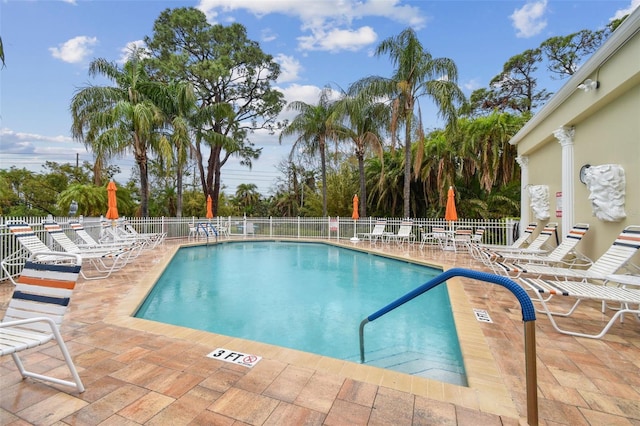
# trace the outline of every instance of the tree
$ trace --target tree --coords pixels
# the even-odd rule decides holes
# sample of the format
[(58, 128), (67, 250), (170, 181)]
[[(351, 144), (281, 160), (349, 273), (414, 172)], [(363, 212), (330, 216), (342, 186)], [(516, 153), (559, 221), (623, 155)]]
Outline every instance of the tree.
[(376, 202), (371, 205), (373, 212), (369, 215), (382, 216), (397, 216), (402, 214), (402, 200), (400, 195), (402, 194), (404, 170), (403, 161), (403, 155), (401, 151), (393, 150), (388, 150), (383, 153), (383, 159), (376, 157), (369, 158), (365, 165), (365, 172), (368, 189), (367, 192), (370, 198)]
[[(204, 13), (194, 8), (178, 8), (164, 10), (154, 24), (154, 35), (144, 38), (152, 56), (151, 62), (158, 75), (165, 79), (189, 81), (193, 85), (197, 98), (198, 110), (191, 125), (195, 133), (195, 154), (199, 169), (204, 195), (211, 195), (214, 202), (213, 210), (216, 215), (221, 185), (221, 169), (231, 156), (241, 158), (240, 164), (251, 168), (252, 161), (259, 157), (261, 149), (255, 147), (248, 134), (258, 130), (274, 131), (279, 125), (275, 120), (284, 105), (284, 95), (270, 86), (280, 75), (280, 68), (271, 55), (265, 54), (257, 43), (248, 39), (245, 27), (237, 23), (226, 26), (209, 24)], [(205, 171), (203, 163), (207, 148), (209, 152)]]
[(583, 58), (590, 55), (598, 49), (607, 36), (609, 27), (597, 31), (583, 30), (564, 36), (560, 36), (552, 37), (546, 40), (540, 45), (541, 51), (546, 57), (548, 61), (547, 67), (550, 72), (556, 74), (561, 78), (573, 75), (577, 70), (580, 63)]
[(509, 144), (509, 140), (522, 128), (529, 118), (528, 114), (515, 115), (507, 113), (494, 112), (488, 116), (467, 120), (460, 126), (461, 141), (460, 154), (469, 164), (462, 169), (467, 173), (463, 177), (468, 183), (472, 178), (478, 181), (481, 189), (489, 193), (500, 187), (507, 185), (519, 177), (515, 159), (518, 151), (515, 146)]
[(241, 184), (237, 186), (235, 197), (237, 203), (245, 213), (252, 214), (255, 208), (260, 200), (260, 194), (257, 190), (257, 186), (254, 184)]
[(387, 105), (381, 102), (376, 102), (370, 97), (365, 95), (353, 96), (346, 95), (336, 102), (335, 109), (336, 118), (340, 125), (335, 124), (337, 136), (343, 139), (347, 139), (353, 141), (354, 152), (358, 162), (359, 188), (360, 199), (359, 210), (360, 217), (366, 217), (368, 200), (366, 187), (364, 161), (367, 149), (372, 149), (381, 159), (383, 150), (382, 139), (383, 131), (387, 129), (390, 121), (391, 112)]
[(537, 81), (535, 77), (535, 72), (538, 68), (537, 64), (541, 61), (541, 48), (527, 50), (512, 57), (504, 64), (503, 71), (492, 79), (490, 85), (495, 92), (495, 100), (496, 99), (501, 111), (511, 110), (520, 113), (526, 112), (530, 113), (537, 108), (537, 106), (550, 98), (551, 94), (544, 89), (537, 90)]
[[(100, 187), (89, 183), (84, 184), (80, 183), (73, 183), (60, 193), (57, 200), (60, 210), (66, 214), (72, 201), (78, 202), (78, 215), (91, 216), (95, 217), (103, 215), (107, 212), (108, 206), (106, 184)], [(137, 206), (131, 198), (130, 193), (126, 187), (118, 186), (118, 190), (116, 193), (118, 204), (118, 211), (121, 216), (129, 216), (133, 214)]]
[(420, 97), (427, 96), (438, 107), (438, 115), (446, 121), (447, 125), (453, 125), (457, 117), (457, 106), (465, 103), (465, 98), (457, 83), (458, 74), (456, 64), (450, 58), (434, 58), (422, 45), (413, 29), (407, 28), (398, 35), (382, 41), (378, 46), (375, 52), (377, 56), (388, 54), (395, 68), (391, 78), (367, 77), (354, 85), (359, 90), (365, 90), (373, 96), (387, 96), (391, 99), (394, 117), (391, 124), (392, 138), (395, 134), (395, 130), (401, 123), (405, 128), (404, 152), (403, 213), (405, 217), (410, 217), (411, 181), (411, 157), (412, 135), (414, 131), (414, 109)]
[(187, 82), (168, 81), (165, 85), (156, 85), (156, 91), (150, 94), (155, 104), (162, 110), (165, 121), (162, 131), (165, 137), (170, 140), (173, 151), (174, 167), (168, 169), (174, 171), (176, 178), (175, 183), (176, 198), (175, 203), (175, 216), (182, 217), (183, 186), (184, 170), (191, 151), (191, 124), (196, 120), (195, 115), (197, 106), (195, 93), (191, 84)]
[(291, 102), (287, 107), (288, 110), (298, 111), (298, 113), (287, 126), (282, 131), (280, 135), (280, 142), (284, 138), (288, 136), (298, 135), (291, 148), (290, 159), (298, 149), (302, 149), (307, 153), (313, 155), (320, 154), (322, 189), (322, 215), (327, 217), (327, 190), (326, 186), (327, 180), (326, 152), (327, 140), (336, 136), (332, 127), (332, 118), (334, 102), (331, 99), (332, 90), (326, 86), (321, 92), (319, 100), (316, 105), (310, 105), (300, 101)]
[(99, 153), (99, 158), (108, 158), (122, 154), (129, 150), (133, 151), (140, 178), (140, 194), (141, 200), (140, 215), (148, 217), (149, 186), (148, 181), (148, 159), (149, 151), (155, 152), (162, 156), (170, 156), (170, 147), (167, 140), (159, 137), (158, 129), (164, 122), (162, 111), (149, 99), (148, 94), (154, 91), (159, 83), (151, 81), (143, 63), (140, 52), (134, 52), (122, 68), (101, 58), (92, 61), (89, 67), (90, 76), (103, 76), (113, 82), (116, 86), (87, 86), (77, 90), (71, 101), (72, 125), (72, 137), (92, 147), (93, 151)]

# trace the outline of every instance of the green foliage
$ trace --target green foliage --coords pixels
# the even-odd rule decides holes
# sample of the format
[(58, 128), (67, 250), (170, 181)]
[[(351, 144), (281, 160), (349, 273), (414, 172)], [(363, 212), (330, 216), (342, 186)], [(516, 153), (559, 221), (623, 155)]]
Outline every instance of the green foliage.
[(327, 141), (335, 136), (335, 131), (333, 123), (333, 118), (336, 102), (331, 100), (332, 90), (326, 86), (321, 93), (317, 104), (312, 105), (299, 101), (292, 102), (287, 106), (288, 110), (299, 112), (280, 134), (280, 142), (286, 136), (296, 136), (290, 155), (290, 159), (294, 157), (297, 151), (301, 151), (304, 155), (313, 156), (317, 154), (320, 156), (322, 186), (322, 216), (327, 216), (327, 166), (326, 162), (327, 148)]
[(248, 216), (253, 216), (256, 212), (261, 199), (260, 195), (255, 184), (240, 184), (237, 188), (233, 202), (237, 206), (239, 211)]
[[(422, 45), (414, 29), (408, 28), (396, 36), (385, 39), (378, 46), (375, 53), (379, 56), (388, 55), (395, 69), (390, 78), (376, 77), (367, 77), (354, 84), (355, 89), (372, 95), (392, 99), (392, 118), (390, 126), (393, 139), (398, 128), (404, 127), (404, 171), (402, 197), (403, 203), (402, 217), (411, 216), (412, 196), (411, 186), (412, 148), (415, 133), (422, 134), (422, 124), (420, 120), (414, 124), (415, 110), (421, 97), (426, 97), (436, 106), (439, 117), (445, 120), (448, 127), (454, 128), (457, 117), (457, 109), (466, 102), (465, 96), (457, 85), (458, 72), (455, 63), (449, 58), (434, 58)], [(417, 159), (420, 163), (421, 151), (418, 151)]]
[[(106, 184), (100, 187), (92, 184), (83, 184), (75, 183), (70, 185), (58, 195), (58, 205), (62, 216), (66, 215), (69, 210), (70, 203), (74, 200), (78, 203), (78, 210), (77, 215), (91, 216), (95, 217), (105, 215), (108, 209), (107, 193)], [(126, 186), (121, 186), (116, 182), (117, 189), (116, 193), (118, 212), (120, 216), (135, 216), (138, 204), (132, 200), (131, 195)]]
[[(488, 87), (473, 92), (467, 105), (455, 84), (457, 70), (451, 59), (431, 57), (411, 28), (381, 42), (375, 53), (388, 56), (394, 68), (391, 77), (367, 77), (355, 82), (337, 103), (327, 87), (315, 106), (293, 101), (289, 108), (299, 113), (280, 136), (296, 136), (295, 152), (281, 168), (284, 178), (275, 185), (274, 195), (265, 200), (251, 184), (241, 184), (232, 198), (223, 193), (220, 181), (221, 168), (232, 154), (249, 167), (262, 151), (248, 139), (255, 129), (279, 130), (284, 125), (275, 121), (285, 102), (282, 94), (271, 87), (280, 72), (279, 65), (254, 42), (241, 24), (210, 25), (202, 12), (194, 8), (166, 9), (154, 23), (153, 36), (145, 39), (153, 57), (145, 59), (136, 51), (122, 67), (99, 58), (91, 63), (89, 74), (110, 79), (112, 86), (86, 86), (75, 93), (71, 105), (74, 137), (93, 149), (95, 163), (70, 164), (44, 163), (42, 174), (19, 169), (0, 170), (0, 215), (65, 215), (73, 199), (79, 203), (79, 215), (98, 215), (106, 213), (106, 182), (120, 171), (108, 162), (127, 151), (133, 151), (137, 162), (132, 178), (117, 191), (120, 215), (205, 216), (205, 193), (214, 195), (215, 215), (351, 216), (352, 196), (358, 192), (362, 209), (368, 216), (393, 216), (442, 217), (448, 186), (455, 186), (460, 216), (472, 218), (519, 216), (520, 171), (515, 161), (516, 148), (507, 143), (550, 94), (538, 87), (537, 73), (540, 66), (561, 77), (571, 74), (623, 21), (619, 19), (596, 31), (584, 30), (564, 36), (550, 37), (538, 47), (510, 57)], [(414, 111), (420, 96), (435, 103), (447, 126), (423, 135), (420, 110)], [(404, 149), (398, 149), (397, 138), (404, 129)], [(0, 61), (5, 62), (0, 39)], [(385, 104), (372, 100), (389, 99)]]
[(62, 215), (68, 213), (57, 206), (57, 195), (66, 188), (67, 178), (64, 174), (56, 173), (39, 174), (23, 169), (12, 167), (8, 170), (0, 170), (0, 176), (5, 184), (0, 203), (4, 215), (15, 216), (32, 215), (36, 216), (47, 215)]
[(358, 170), (351, 162), (344, 162), (336, 171), (328, 174), (327, 200), (328, 216), (351, 217), (353, 204), (352, 200), (355, 194), (358, 194)]
[[(106, 214), (107, 208), (107, 194), (106, 187), (100, 187), (90, 184), (75, 183), (68, 186), (65, 190), (61, 192), (58, 200), (58, 204), (61, 210), (68, 212), (72, 201), (76, 201), (78, 205), (77, 215), (90, 216), (94, 217)], [(117, 191), (116, 195), (121, 197), (121, 191)], [(121, 207), (119, 202), (119, 213)]]
[[(152, 37), (144, 37), (151, 55), (149, 62), (159, 78), (164, 81), (190, 81), (197, 96), (198, 111), (185, 115), (195, 136), (193, 146), (200, 174), (203, 178), (203, 194), (211, 195), (215, 199), (213, 210), (216, 215), (221, 187), (220, 172), (230, 155), (240, 158), (241, 165), (251, 166), (253, 161), (259, 157), (261, 149), (254, 146), (249, 137), (252, 131), (263, 129), (273, 131), (281, 126), (275, 120), (285, 103), (283, 94), (271, 87), (280, 74), (280, 68), (271, 55), (264, 53), (257, 42), (248, 39), (246, 28), (237, 22), (228, 26), (208, 24), (205, 14), (195, 8), (186, 7), (164, 10), (154, 24)], [(204, 159), (208, 151), (209, 159)], [(206, 171), (202, 162), (207, 164)]]

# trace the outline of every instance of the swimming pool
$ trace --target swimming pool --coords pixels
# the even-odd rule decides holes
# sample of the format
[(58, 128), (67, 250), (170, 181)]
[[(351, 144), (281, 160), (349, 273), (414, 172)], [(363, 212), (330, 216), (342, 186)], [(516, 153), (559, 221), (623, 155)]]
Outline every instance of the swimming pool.
[[(362, 319), (440, 273), (433, 268), (321, 243), (275, 242), (253, 242), (239, 241), (207, 246), (184, 247), (179, 250), (137, 312), (136, 317), (277, 345), (359, 363), (358, 327)], [(368, 325), (365, 332), (367, 364), (465, 386), (466, 378), (456, 331), (445, 286), (439, 286)]]

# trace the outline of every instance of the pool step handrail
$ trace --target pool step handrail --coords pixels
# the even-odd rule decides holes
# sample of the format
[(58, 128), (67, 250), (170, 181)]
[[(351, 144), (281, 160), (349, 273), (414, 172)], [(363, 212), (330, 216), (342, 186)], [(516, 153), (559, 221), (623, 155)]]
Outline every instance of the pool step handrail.
[(218, 232), (214, 225), (208, 222), (201, 222), (197, 224), (197, 230), (202, 229), (206, 235), (207, 237), (207, 242), (210, 235), (208, 229), (210, 229), (213, 233), (215, 236), (217, 242), (218, 238)]
[(520, 302), (524, 325), (526, 377), (527, 407), (527, 420), (529, 425), (538, 425), (537, 376), (535, 338), (535, 309), (530, 298), (524, 289), (507, 277), (463, 268), (453, 268), (444, 272), (370, 315), (361, 322), (359, 330), (360, 344), (360, 355), (361, 363), (365, 363), (364, 352), (364, 326), (368, 323), (373, 321), (453, 277), (460, 276), (503, 286), (512, 292)]

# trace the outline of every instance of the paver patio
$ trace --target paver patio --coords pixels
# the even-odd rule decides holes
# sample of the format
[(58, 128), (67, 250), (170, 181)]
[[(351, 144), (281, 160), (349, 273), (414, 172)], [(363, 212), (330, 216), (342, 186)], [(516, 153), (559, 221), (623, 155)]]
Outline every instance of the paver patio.
[[(0, 359), (0, 425), (42, 424), (107, 425), (145, 424), (156, 425), (290, 425), (388, 425), (514, 425), (527, 423), (524, 350), (522, 314), (517, 300), (503, 288), (460, 277), (448, 282), (469, 379), (470, 387), (461, 387), (288, 349), (132, 318), (128, 315), (135, 309), (181, 241), (167, 241), (105, 281), (80, 281), (61, 330), (87, 390), (81, 394), (30, 379), (22, 380), (9, 355)], [(640, 425), (640, 327), (636, 318), (627, 317), (623, 324), (617, 324), (603, 339), (595, 340), (562, 335), (554, 331), (546, 317), (539, 315), (536, 322), (539, 424), (602, 425)], [(382, 245), (376, 248), (402, 258), (414, 258), (427, 263), (481, 269), (467, 254)], [(41, 372), (67, 374), (56, 346), (48, 345), (31, 350), (24, 360)], [(253, 369), (205, 357), (216, 347), (226, 347), (264, 356)], [(600, 327), (605, 318), (598, 303), (587, 303), (571, 321), (587, 331)], [(14, 285), (4, 281), (0, 285), (0, 314), (5, 310)], [(488, 311), (493, 323), (478, 322), (472, 314), (472, 307)], [(369, 243), (360, 243), (359, 247), (369, 248)]]

